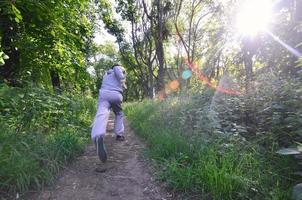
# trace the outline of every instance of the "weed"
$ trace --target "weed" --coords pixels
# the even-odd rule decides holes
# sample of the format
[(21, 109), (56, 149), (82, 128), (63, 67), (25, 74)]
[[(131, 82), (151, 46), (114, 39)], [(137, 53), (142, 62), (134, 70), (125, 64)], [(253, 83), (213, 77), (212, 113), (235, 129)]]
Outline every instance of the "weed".
[[(187, 115), (196, 115), (196, 111), (207, 108), (194, 109), (189, 98), (185, 103), (178, 99), (170, 99), (161, 103), (154, 101), (144, 101), (140, 103), (127, 104), (125, 111), (131, 125), (141, 137), (145, 139), (148, 145), (148, 155), (155, 161), (159, 171), (159, 178), (167, 183), (171, 189), (187, 192), (201, 192), (205, 191), (211, 194), (213, 198), (218, 200), (227, 199), (290, 199), (290, 190), (288, 184), (293, 181), (290, 176), (286, 176), (286, 167), (291, 166), (291, 160), (278, 157), (275, 156), (256, 143), (244, 141), (237, 136), (232, 135), (227, 137), (219, 132), (215, 123), (204, 114), (203, 119), (195, 116), (191, 117)], [(197, 131), (193, 129), (183, 128), (181, 121), (185, 118), (186, 123), (190, 123), (201, 129)], [(200, 102), (205, 107), (209, 104)], [(184, 111), (187, 109), (191, 110), (190, 112)]]
[(57, 95), (50, 93), (42, 88), (10, 88), (1, 84), (0, 91), (0, 122), (0, 128), (2, 131), (0, 135), (0, 189), (1, 193), (6, 193), (23, 192), (31, 188), (40, 188), (47, 183), (51, 182), (62, 165), (71, 160), (76, 156), (83, 151), (85, 144), (89, 139), (89, 130), (95, 107), (95, 100), (88, 97), (81, 97), (69, 95)]

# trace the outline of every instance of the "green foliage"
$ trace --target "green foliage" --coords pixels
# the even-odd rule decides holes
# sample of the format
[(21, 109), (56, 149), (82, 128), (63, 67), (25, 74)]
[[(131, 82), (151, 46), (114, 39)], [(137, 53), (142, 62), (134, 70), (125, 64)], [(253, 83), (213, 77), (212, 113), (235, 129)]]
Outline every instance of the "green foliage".
[(0, 121), (0, 127), (2, 131), (0, 135), (0, 190), (5, 192), (23, 192), (33, 187), (41, 187), (46, 183), (53, 180), (54, 176), (63, 164), (71, 160), (77, 155), (83, 151), (85, 144), (89, 139), (89, 129), (95, 108), (95, 100), (91, 98), (78, 96), (64, 95), (59, 96), (51, 93), (43, 88), (11, 88), (1, 84), (0, 89), (0, 110), (1, 114)]
[[(119, 20), (116, 19), (113, 13), (114, 13), (112, 6), (108, 0), (102, 0), (97, 2), (97, 6), (99, 14), (100, 20), (102, 20), (108, 32), (116, 37), (119, 48), (119, 57), (118, 61), (120, 60), (122, 65), (126, 68), (127, 72), (127, 89), (124, 95), (126, 100), (136, 100), (141, 98), (142, 94), (141, 94), (143, 89), (141, 71), (140, 69), (141, 65), (137, 63), (132, 47), (125, 37), (125, 30)], [(135, 14), (134, 1), (125, 2), (127, 1), (117, 1), (118, 5), (116, 11), (121, 14), (124, 19), (127, 17), (133, 18)], [(105, 69), (108, 63), (108, 60), (104, 59), (97, 63), (96, 68), (100, 68), (98, 65), (103, 64), (102, 68)], [(114, 57), (109, 52), (109, 57)], [(108, 52), (105, 53), (108, 55)], [(99, 85), (99, 83), (96, 84)]]
[(116, 37), (118, 43), (120, 43), (124, 41), (124, 30), (120, 22), (116, 19), (113, 16), (112, 6), (108, 0), (99, 0), (96, 5), (97, 5), (99, 9), (98, 10), (101, 18), (104, 23), (106, 28), (107, 28), (108, 32)]
[[(1, 47), (1, 43), (0, 45), (0, 67), (4, 65), (5, 64), (5, 60), (9, 59), (9, 58), (3, 51)], [(1, 34), (0, 36), (0, 42), (1, 40)]]
[[(11, 58), (11, 63), (4, 66), (1, 70), (1, 80), (11, 78), (22, 84), (26, 81), (32, 81), (36, 83), (47, 87), (51, 87), (51, 77), (50, 70), (56, 70), (62, 83), (62, 89), (68, 90), (72, 87), (78, 90), (83, 89), (87, 84), (90, 78), (86, 70), (86, 51), (92, 38), (92, 27), (93, 21), (88, 19), (89, 8), (93, 5), (89, 0), (81, 1), (77, 0), (69, 1), (62, 1), (52, 0), (40, 2), (32, 1), (9, 1), (5, 0), (0, 3), (2, 10), (0, 11), (1, 21), (0, 23), (3, 28), (0, 32), (0, 37), (3, 36), (1, 42), (6, 45), (2, 47)], [(14, 66), (13, 73), (10, 72), (11, 68), (12, 62)], [(8, 29), (14, 30), (13, 34), (6, 30)]]
[(181, 190), (190, 193), (192, 192), (197, 193), (207, 192), (216, 199), (289, 199), (291, 191), (290, 185), (295, 177), (292, 175), (288, 176), (288, 168), (295, 169), (295, 164), (291, 158), (280, 157), (274, 153), (279, 148), (273, 144), (262, 146), (256, 141), (247, 141), (244, 137), (237, 133), (243, 129), (244, 135), (245, 131), (244, 127), (236, 129), (225, 127), (223, 119), (225, 111), (214, 110), (211, 100), (211, 93), (205, 93), (203, 94), (181, 97), (170, 98), (163, 102), (145, 101), (138, 103), (128, 104), (126, 107), (126, 113), (132, 127), (136, 130), (139, 135), (145, 139), (148, 145), (148, 152), (151, 158), (154, 159), (158, 167), (160, 179), (165, 180), (172, 189)]
[(3, 66), (5, 64), (5, 60), (9, 59), (9, 58), (5, 53), (1, 51), (1, 45), (0, 47), (0, 66)]

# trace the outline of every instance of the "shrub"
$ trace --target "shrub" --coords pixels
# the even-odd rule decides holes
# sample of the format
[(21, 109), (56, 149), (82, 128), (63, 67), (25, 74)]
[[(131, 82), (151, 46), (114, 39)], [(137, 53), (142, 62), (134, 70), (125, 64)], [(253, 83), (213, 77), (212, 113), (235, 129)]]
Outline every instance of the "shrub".
[[(211, 107), (210, 95), (197, 94), (190, 96), (169, 98), (162, 102), (149, 100), (138, 103), (127, 104), (125, 111), (131, 125), (141, 137), (145, 139), (148, 145), (148, 154), (155, 162), (158, 167), (160, 179), (166, 181), (172, 189), (188, 192), (201, 193), (203, 190), (209, 193), (216, 199), (289, 199), (291, 191), (289, 185), (293, 183), (294, 175), (287, 176), (289, 168), (294, 169), (295, 165), (292, 159), (281, 157), (274, 153), (279, 147), (274, 143), (264, 146), (258, 141), (266, 138), (262, 136), (257, 139), (247, 140), (244, 136), (247, 132), (246, 127), (233, 124), (237, 117), (227, 118), (229, 117), (222, 118), (220, 115), (221, 110)], [(228, 122), (233, 127), (227, 127)], [(231, 100), (232, 103), (240, 101)]]
[(72, 95), (56, 95), (42, 88), (33, 87), (21, 88), (11, 88), (1, 84), (0, 89), (0, 125), (1, 132), (0, 137), (0, 190), (3, 193), (24, 192), (30, 188), (41, 188), (44, 184), (53, 180), (54, 176), (60, 167), (83, 151), (85, 144), (89, 139), (89, 130), (95, 107), (95, 100), (91, 98)]

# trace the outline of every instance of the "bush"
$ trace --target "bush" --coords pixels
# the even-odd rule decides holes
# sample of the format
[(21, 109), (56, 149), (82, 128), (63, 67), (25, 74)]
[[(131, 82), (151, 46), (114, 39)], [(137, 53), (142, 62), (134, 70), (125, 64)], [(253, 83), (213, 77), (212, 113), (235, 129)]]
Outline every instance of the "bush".
[(94, 113), (95, 101), (93, 98), (68, 95), (55, 95), (41, 88), (10, 88), (5, 85), (0, 85), (0, 109), (1, 115), (0, 119), (1, 123), (0, 128), (2, 131), (0, 135), (0, 192), (5, 193), (23, 192), (31, 188), (41, 188), (44, 184), (53, 180), (54, 176), (60, 167), (83, 151), (85, 144), (89, 139), (90, 125)]
[[(248, 140), (238, 132), (247, 132), (246, 128), (238, 125), (236, 130), (230, 130), (235, 127), (228, 127), (225, 125), (234, 123), (236, 117), (232, 116), (223, 118), (219, 115), (221, 110), (213, 108), (213, 102), (209, 101), (211, 93), (181, 97), (183, 96), (169, 98), (162, 102), (156, 101), (144, 101), (139, 103), (127, 104), (125, 111), (132, 127), (136, 130), (139, 135), (145, 139), (149, 147), (148, 152), (149, 156), (154, 159), (158, 167), (160, 179), (166, 181), (172, 189), (188, 192), (201, 193), (205, 191), (209, 193), (216, 199), (290, 199), (291, 186), (294, 179), (293, 175), (288, 176), (288, 172), (289, 168), (294, 169), (295, 165), (292, 159), (278, 156), (275, 152), (278, 148), (274, 143), (269, 146), (262, 146), (260, 142), (256, 139)], [(230, 102), (235, 102), (235, 100), (230, 100)]]

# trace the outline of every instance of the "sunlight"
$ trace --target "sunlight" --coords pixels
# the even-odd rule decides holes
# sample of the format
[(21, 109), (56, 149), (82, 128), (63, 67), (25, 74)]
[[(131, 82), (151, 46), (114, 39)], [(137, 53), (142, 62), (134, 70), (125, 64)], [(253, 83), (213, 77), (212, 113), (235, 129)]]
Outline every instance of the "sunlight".
[(237, 16), (237, 22), (236, 20), (237, 30), (238, 30), (240, 34), (253, 36), (266, 29), (272, 17), (272, 5), (273, 5), (271, 0), (252, 0), (254, 1), (249, 0), (251, 1), (246, 1), (241, 7), (239, 12)]

